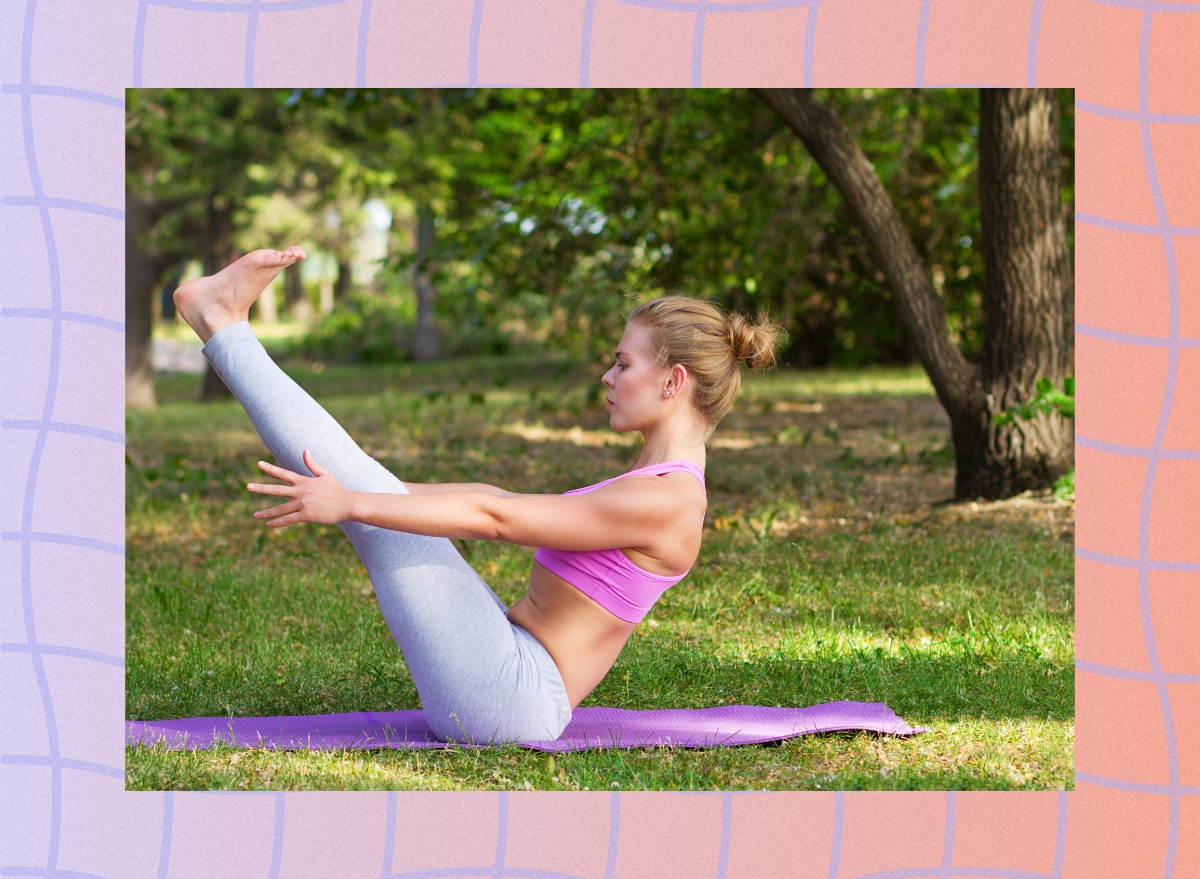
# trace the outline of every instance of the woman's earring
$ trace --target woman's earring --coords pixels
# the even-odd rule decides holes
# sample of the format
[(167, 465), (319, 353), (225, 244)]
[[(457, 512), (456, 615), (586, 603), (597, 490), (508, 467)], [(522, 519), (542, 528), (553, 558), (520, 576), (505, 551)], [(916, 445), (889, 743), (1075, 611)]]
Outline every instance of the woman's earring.
[(668, 397), (672, 395), (672, 391), (668, 389), (664, 391), (664, 397)]

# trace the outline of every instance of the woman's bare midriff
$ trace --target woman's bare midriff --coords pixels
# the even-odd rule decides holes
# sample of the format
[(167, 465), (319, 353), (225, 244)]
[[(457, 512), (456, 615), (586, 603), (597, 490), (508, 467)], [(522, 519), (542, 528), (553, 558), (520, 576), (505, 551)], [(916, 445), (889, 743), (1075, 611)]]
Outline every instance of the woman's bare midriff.
[(562, 676), (571, 706), (575, 708), (599, 683), (611, 668), (637, 624), (620, 619), (535, 560), (528, 593), (508, 610), (508, 619), (531, 633), (547, 650)]

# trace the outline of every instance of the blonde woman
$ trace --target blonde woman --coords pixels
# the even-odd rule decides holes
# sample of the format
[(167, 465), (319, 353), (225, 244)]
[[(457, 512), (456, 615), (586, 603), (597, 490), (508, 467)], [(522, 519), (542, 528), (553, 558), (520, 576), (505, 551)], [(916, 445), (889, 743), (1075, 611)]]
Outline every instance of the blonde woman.
[[(738, 392), (742, 368), (771, 365), (781, 332), (774, 324), (754, 324), (700, 300), (677, 296), (646, 301), (632, 312), (610, 369), (604, 374), (605, 406), (613, 430), (640, 433), (644, 441), (635, 467), (625, 474), (559, 495), (522, 494), (486, 484), (424, 484), (399, 480), (360, 449), (330, 415), (272, 362), (246, 323), (251, 304), (279, 271), (305, 257), (304, 249), (260, 250), (247, 254), (217, 274), (187, 282), (174, 294), (179, 312), (205, 343), (204, 354), (244, 407), (267, 448), (282, 465), (258, 464), (275, 482), (249, 484), (248, 489), (279, 501), (254, 515), (272, 529), (305, 523), (340, 524), (364, 562), (385, 618), (408, 664), (430, 726), (443, 739), (481, 743), (556, 739), (576, 707), (606, 675), (635, 627), (663, 592), (686, 576), (699, 552), (706, 501), (704, 478), (706, 441)], [(508, 609), (459, 554), (448, 538), (495, 540), (537, 548), (526, 595)]]

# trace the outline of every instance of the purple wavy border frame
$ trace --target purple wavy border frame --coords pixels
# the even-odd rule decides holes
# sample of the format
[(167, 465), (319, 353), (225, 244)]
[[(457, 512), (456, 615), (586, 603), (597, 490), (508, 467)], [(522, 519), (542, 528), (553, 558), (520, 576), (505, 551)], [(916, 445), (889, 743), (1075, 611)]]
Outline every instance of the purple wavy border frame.
[[(139, 0), (135, 26), (132, 87), (143, 87), (145, 30), (150, 8), (155, 6), (175, 9), (247, 16), (247, 26), (243, 65), (243, 87), (255, 88), (255, 47), (258, 20), (260, 15), (321, 8), (353, 2), (353, 0), (245, 0), (241, 2), (222, 2), (218, 0)], [(803, 68), (803, 86), (811, 86), (818, 9), (823, 0), (745, 0), (741, 2), (720, 2), (716, 0), (611, 0), (622, 5), (694, 15), (691, 82), (693, 87), (701, 87), (702, 78), (703, 36), (706, 16), (712, 14), (743, 14), (808, 7)], [(466, 79), (459, 83), (445, 83), (440, 87), (500, 87), (503, 83), (480, 83), (478, 75), (479, 49), (485, 0), (474, 0), (470, 26)], [(367, 86), (368, 37), (374, 0), (361, 0), (355, 70), (355, 86)], [(597, 0), (584, 0), (579, 83), (583, 88), (590, 85), (591, 38)]]

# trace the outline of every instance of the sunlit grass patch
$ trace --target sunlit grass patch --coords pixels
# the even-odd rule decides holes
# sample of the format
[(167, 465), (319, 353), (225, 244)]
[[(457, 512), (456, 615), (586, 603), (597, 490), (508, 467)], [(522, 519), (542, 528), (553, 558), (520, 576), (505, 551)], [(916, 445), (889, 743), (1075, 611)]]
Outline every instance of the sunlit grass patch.
[(747, 397), (752, 400), (774, 397), (794, 398), (806, 395), (835, 396), (931, 396), (935, 393), (927, 375), (919, 365), (901, 367), (869, 366), (850, 369), (828, 368), (816, 370), (780, 370), (761, 377), (750, 377), (746, 383)]

